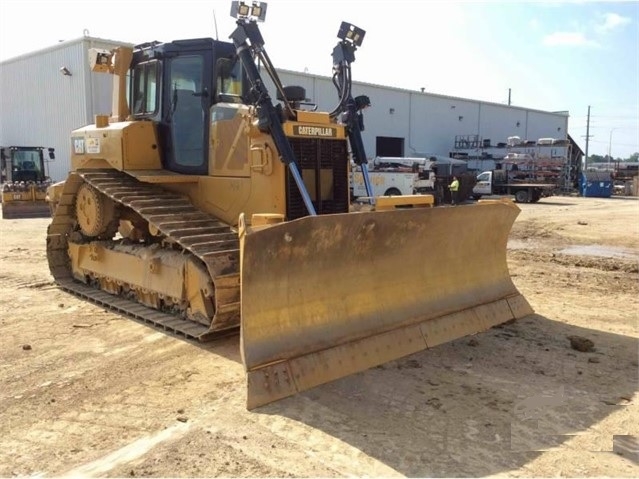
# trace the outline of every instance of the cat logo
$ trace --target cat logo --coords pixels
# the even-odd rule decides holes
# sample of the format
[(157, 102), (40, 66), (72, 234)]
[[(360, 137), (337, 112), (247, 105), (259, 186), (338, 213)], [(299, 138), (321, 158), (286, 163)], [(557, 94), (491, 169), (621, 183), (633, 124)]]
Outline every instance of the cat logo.
[(299, 136), (326, 137), (337, 137), (337, 129), (329, 127), (308, 126), (300, 125), (295, 125), (293, 129), (294, 135)]

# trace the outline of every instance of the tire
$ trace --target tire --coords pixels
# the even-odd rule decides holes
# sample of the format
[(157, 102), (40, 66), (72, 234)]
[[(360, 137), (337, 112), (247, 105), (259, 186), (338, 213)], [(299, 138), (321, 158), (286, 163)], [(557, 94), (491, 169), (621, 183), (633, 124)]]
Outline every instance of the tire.
[(481, 199), (482, 195), (478, 194), (474, 194), (476, 195), (472, 195), (473, 199), (477, 200)]
[(529, 201), (529, 194), (527, 190), (519, 190), (515, 192), (515, 201), (519, 203), (528, 203)]
[(384, 196), (401, 196), (402, 194), (400, 190), (396, 188), (389, 188), (389, 189), (385, 191)]

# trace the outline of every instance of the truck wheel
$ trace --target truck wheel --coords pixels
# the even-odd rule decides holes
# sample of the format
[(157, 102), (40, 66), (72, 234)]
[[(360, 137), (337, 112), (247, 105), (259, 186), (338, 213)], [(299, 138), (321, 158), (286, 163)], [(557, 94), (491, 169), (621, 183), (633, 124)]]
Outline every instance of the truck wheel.
[(478, 194), (474, 194), (473, 197), (476, 201), (477, 200), (481, 199), (482, 195)]
[(389, 188), (389, 189), (385, 191), (384, 195), (387, 196), (401, 196), (401, 192), (399, 189), (395, 188)]
[(516, 202), (521, 203), (527, 203), (529, 200), (529, 196), (528, 191), (524, 190), (518, 190), (515, 194), (515, 198)]

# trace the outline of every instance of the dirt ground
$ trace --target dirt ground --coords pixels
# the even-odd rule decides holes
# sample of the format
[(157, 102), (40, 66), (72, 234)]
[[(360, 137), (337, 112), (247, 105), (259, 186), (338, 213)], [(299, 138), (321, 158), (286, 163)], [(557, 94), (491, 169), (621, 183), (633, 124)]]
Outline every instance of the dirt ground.
[[(245, 409), (244, 375), (236, 337), (204, 345), (180, 339), (78, 299), (56, 288), (47, 270), (45, 252), (46, 219), (0, 220), (0, 476), (224, 477), (476, 477), (639, 476), (638, 314), (639, 310), (639, 201), (635, 198), (595, 198), (555, 197), (522, 207), (509, 239), (508, 262), (514, 282), (536, 311), (532, 316), (365, 371), (250, 412)], [(592, 350), (582, 352), (571, 347), (571, 337), (592, 340)]]

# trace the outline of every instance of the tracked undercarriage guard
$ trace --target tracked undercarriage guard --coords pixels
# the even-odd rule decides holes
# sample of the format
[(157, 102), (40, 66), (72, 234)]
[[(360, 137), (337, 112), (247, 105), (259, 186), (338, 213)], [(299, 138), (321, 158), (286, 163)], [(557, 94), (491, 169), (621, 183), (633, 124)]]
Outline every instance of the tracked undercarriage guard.
[(247, 407), (251, 409), (333, 380), (533, 313), (532, 308), (513, 284), (507, 268), (506, 246), (509, 233), (520, 209), (510, 201), (488, 201), (454, 208), (410, 209), (308, 217), (255, 231), (248, 230), (241, 240), (241, 351), (248, 377)]

